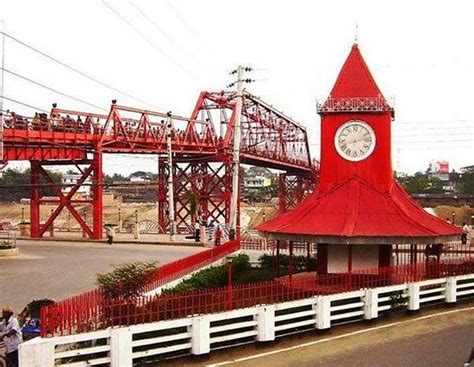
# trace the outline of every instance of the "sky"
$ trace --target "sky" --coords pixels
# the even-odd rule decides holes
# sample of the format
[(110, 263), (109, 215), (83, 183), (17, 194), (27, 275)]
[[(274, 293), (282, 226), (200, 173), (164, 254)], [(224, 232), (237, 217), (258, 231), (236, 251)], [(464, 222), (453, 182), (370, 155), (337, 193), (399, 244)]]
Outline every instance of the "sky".
[[(359, 47), (385, 97), (394, 101), (396, 116), (393, 126), (393, 169), (409, 173), (426, 170), (430, 161), (448, 160), (452, 169), (474, 164), (474, 23), (472, 19), (474, 8), (471, 1), (286, 1), (242, 0), (236, 1), (200, 0), (112, 0), (52, 1), (0, 0), (0, 26), (9, 34), (127, 95), (100, 85), (61, 66), (8, 39), (5, 44), (4, 95), (48, 111), (54, 101), (62, 108), (97, 112), (101, 110), (34, 85), (11, 74), (17, 73), (108, 111), (111, 99), (117, 99), (120, 104), (189, 116), (201, 90), (222, 90), (232, 79), (228, 73), (239, 64), (253, 66), (252, 78), (257, 80), (246, 88), (308, 128), (312, 156), (319, 158), (320, 120), (316, 112), (316, 100), (324, 100), (332, 87), (357, 34)], [(128, 157), (119, 155), (105, 157), (104, 172), (128, 174), (138, 169), (156, 171), (155, 157)], [(29, 116), (35, 111), (5, 100), (3, 107)]]

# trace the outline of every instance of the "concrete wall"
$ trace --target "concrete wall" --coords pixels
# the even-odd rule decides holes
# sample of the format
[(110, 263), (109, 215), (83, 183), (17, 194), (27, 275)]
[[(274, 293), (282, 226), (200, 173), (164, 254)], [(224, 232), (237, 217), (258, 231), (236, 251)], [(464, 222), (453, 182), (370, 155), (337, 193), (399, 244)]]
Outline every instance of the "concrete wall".
[[(352, 245), (352, 270), (374, 268), (378, 268), (379, 260), (379, 251), (378, 246), (364, 245)], [(328, 244), (328, 273), (346, 273), (348, 270), (349, 245)]]

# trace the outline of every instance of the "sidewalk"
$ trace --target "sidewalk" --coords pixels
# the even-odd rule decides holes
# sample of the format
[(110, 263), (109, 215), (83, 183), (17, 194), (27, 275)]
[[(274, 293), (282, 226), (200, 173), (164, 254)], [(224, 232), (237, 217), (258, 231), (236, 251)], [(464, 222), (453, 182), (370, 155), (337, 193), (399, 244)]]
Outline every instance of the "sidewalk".
[[(179, 246), (204, 247), (205, 245), (201, 242), (196, 242), (193, 240), (187, 240), (184, 238), (188, 235), (175, 235), (175, 241), (171, 243), (169, 234), (140, 234), (139, 238), (135, 239), (133, 233), (116, 233), (114, 237), (114, 243), (121, 244), (139, 244), (156, 245)], [(46, 233), (44, 237), (40, 238), (20, 237), (17, 232), (17, 239), (33, 241), (48, 241), (71, 242), (97, 242), (99, 243), (106, 242), (106, 236), (102, 240), (98, 240), (82, 237), (82, 232), (55, 232), (54, 237), (49, 237), (49, 233)]]

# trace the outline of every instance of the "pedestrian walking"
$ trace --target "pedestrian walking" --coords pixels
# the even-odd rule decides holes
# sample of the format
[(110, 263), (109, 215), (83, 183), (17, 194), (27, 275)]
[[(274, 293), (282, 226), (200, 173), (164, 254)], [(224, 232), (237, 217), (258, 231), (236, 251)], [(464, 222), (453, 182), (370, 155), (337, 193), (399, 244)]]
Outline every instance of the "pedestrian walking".
[(105, 225), (104, 227), (105, 227), (107, 237), (107, 241), (109, 245), (112, 245), (115, 231), (113, 226), (109, 225)]
[(214, 236), (215, 242), (215, 246), (219, 246), (221, 243), (222, 235), (222, 231), (220, 227), (220, 225), (217, 225)]
[(6, 349), (6, 367), (19, 367), (18, 356), (18, 351), (19, 345), (23, 342), (21, 330), (19, 323), (17, 318), (13, 317), (14, 313), (12, 308), (9, 306), (5, 306), (2, 310), (2, 316), (3, 320), (0, 324), (0, 341), (4, 342)]
[(463, 221), (462, 227), (461, 242), (464, 246), (467, 242), (467, 236), (470, 230), (469, 226), (464, 222)]

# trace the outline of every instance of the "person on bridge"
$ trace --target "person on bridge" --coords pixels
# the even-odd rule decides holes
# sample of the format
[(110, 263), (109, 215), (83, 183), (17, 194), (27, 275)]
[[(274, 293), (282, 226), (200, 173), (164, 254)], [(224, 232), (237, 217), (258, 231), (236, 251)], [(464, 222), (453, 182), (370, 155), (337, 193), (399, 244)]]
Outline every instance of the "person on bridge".
[(4, 306), (2, 310), (2, 316), (3, 320), (0, 324), (0, 341), (4, 341), (6, 349), (6, 367), (19, 367), (18, 356), (18, 349), (23, 340), (22, 335), (21, 329), (17, 318), (13, 317), (14, 313), (12, 307), (8, 306)]

